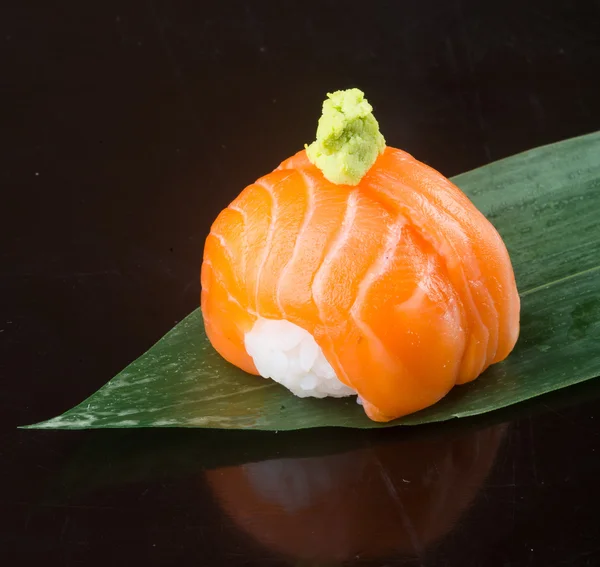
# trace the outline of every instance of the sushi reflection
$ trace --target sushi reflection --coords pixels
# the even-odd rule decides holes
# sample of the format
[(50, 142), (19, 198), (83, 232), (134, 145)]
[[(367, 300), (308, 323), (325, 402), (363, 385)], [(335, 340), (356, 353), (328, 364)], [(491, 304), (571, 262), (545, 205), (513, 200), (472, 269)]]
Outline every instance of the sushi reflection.
[(421, 439), (387, 443), (323, 457), (273, 459), (206, 471), (207, 479), (219, 504), (235, 525), (271, 551), (299, 560), (337, 562), (357, 557), (372, 558), (393, 555), (418, 556), (450, 531), (475, 498), (491, 468), (506, 427), (501, 425), (450, 438)]

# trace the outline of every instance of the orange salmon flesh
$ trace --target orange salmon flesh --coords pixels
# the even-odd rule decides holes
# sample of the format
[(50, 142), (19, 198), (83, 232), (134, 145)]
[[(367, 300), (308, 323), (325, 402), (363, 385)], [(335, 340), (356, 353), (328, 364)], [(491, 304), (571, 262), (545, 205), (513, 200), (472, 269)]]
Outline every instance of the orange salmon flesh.
[(487, 367), (508, 357), (518, 339), (520, 302), (509, 254), (496, 229), (459, 189), (442, 175), (401, 150), (387, 147), (357, 186), (337, 185), (326, 180), (320, 170), (309, 161), (304, 150), (283, 162), (277, 169), (250, 185), (217, 217), (206, 240), (201, 275), (201, 308), (209, 341), (224, 358), (248, 373), (259, 374), (244, 345), (244, 335), (251, 330), (258, 317), (288, 320), (312, 334), (341, 382), (356, 390), (370, 419), (386, 422), (430, 406), (446, 395), (455, 384), (464, 384), (477, 378)]

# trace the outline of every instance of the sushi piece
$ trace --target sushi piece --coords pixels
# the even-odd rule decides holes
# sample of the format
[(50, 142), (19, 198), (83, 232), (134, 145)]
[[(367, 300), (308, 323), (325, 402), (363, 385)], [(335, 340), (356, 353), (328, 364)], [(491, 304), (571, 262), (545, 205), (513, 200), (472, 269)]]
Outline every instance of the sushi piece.
[(217, 217), (206, 240), (201, 273), (201, 307), (209, 340), (222, 357), (245, 371), (275, 380), (298, 396), (357, 396), (367, 415), (374, 421), (389, 421), (435, 404), (455, 386), (475, 380), (487, 367), (508, 357), (518, 339), (520, 303), (509, 255), (499, 234), (463, 193), (444, 176), (403, 151), (387, 146), (363, 93), (356, 88), (327, 95), (319, 122), (316, 141), (249, 186)]

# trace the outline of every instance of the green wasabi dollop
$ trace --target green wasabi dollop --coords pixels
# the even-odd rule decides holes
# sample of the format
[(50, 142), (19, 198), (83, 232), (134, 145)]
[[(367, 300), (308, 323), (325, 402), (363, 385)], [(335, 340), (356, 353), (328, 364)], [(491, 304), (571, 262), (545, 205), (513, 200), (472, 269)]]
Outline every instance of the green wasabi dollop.
[(325, 178), (336, 184), (357, 185), (385, 148), (385, 139), (379, 131), (379, 125), (372, 112), (373, 108), (364, 97), (364, 93), (357, 88), (328, 93), (322, 107), (322, 115), (319, 119), (315, 142), (305, 146), (309, 160), (321, 170)]

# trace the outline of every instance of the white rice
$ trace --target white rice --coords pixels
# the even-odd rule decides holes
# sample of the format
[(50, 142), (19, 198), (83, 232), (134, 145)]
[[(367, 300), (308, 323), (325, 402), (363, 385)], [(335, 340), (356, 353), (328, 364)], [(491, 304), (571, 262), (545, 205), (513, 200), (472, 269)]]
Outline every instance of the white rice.
[(321, 349), (309, 332), (286, 320), (277, 320), (258, 318), (252, 329), (245, 335), (245, 346), (247, 353), (251, 356), (260, 375), (274, 380), (287, 388), (298, 397), (312, 397), (323, 398), (328, 396), (337, 397), (356, 395), (356, 391), (339, 381), (333, 369), (326, 359)]

